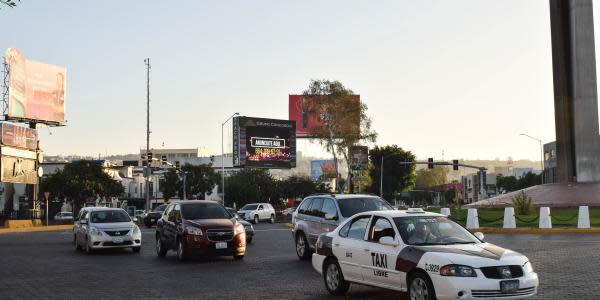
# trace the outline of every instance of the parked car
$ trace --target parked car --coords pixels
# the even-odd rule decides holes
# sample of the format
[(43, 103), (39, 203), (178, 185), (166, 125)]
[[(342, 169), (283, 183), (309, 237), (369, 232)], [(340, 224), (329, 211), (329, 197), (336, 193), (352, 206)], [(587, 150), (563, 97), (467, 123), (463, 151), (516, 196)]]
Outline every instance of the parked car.
[(189, 200), (170, 203), (156, 225), (156, 252), (159, 257), (164, 257), (169, 250), (176, 250), (178, 260), (182, 261), (194, 255), (215, 256), (233, 256), (235, 260), (243, 259), (246, 251), (246, 239), (244, 226), (220, 204), (214, 201), (198, 200)]
[(73, 219), (73, 213), (71, 212), (60, 212), (56, 214), (53, 219), (56, 221), (72, 221)]
[(322, 195), (313, 195), (308, 197), (303, 200), (297, 210), (292, 214), (292, 223), (293, 227), (292, 231), (295, 242), (297, 255), (301, 259), (308, 259), (311, 253), (315, 248), (315, 244), (320, 234), (333, 231), (336, 227), (348, 218), (358, 213), (369, 211), (390, 210), (394, 210), (386, 201), (376, 196), (371, 195), (349, 194), (344, 195), (324, 194)]
[(144, 214), (142, 218), (142, 220), (144, 224), (147, 228), (151, 228), (152, 226), (156, 224), (157, 220), (160, 219), (167, 206), (167, 205), (163, 204), (158, 206), (151, 211)]
[(386, 211), (368, 212), (357, 214), (333, 231), (319, 236), (316, 253), (312, 257), (312, 264), (315, 270), (323, 275), (326, 289), (333, 295), (344, 295), (349, 288), (350, 282), (407, 292), (409, 299), (422, 299), (426, 300), (441, 299), (523, 299), (532, 297), (538, 292), (539, 280), (528, 258), (516, 252), (483, 242), (484, 236), (479, 232), (473, 234), (441, 214), (426, 212), (417, 207), (406, 211)]
[(251, 244), (254, 234), (254, 229), (251, 223), (241, 219), (240, 217), (234, 209), (229, 207), (226, 207), (227, 210), (244, 226), (246, 235), (246, 240), (247, 244)]
[(91, 253), (93, 250), (109, 248), (130, 248), (136, 253), (140, 251), (141, 247), (142, 237), (140, 229), (124, 209), (118, 208), (94, 207), (86, 207), (81, 210), (74, 224), (74, 245), (76, 250), (84, 248), (87, 253)]
[(238, 210), (238, 214), (242, 219), (247, 221), (251, 221), (255, 224), (258, 224), (262, 220), (269, 220), (270, 223), (274, 223), (276, 214), (275, 210), (271, 204), (267, 203), (254, 203), (252, 204), (247, 204)]

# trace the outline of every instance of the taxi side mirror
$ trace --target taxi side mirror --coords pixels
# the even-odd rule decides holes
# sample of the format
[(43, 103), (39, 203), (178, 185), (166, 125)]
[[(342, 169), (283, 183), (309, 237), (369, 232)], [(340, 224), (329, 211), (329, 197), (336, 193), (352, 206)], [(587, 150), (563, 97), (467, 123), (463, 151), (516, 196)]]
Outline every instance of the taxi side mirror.
[(474, 236), (477, 238), (482, 241), (484, 240), (484, 234), (481, 232), (476, 232), (475, 231)]
[(381, 238), (380, 237), (379, 242), (380, 244), (390, 246), (394, 246), (394, 247), (399, 245), (397, 241), (392, 237), (388, 236), (386, 236)]

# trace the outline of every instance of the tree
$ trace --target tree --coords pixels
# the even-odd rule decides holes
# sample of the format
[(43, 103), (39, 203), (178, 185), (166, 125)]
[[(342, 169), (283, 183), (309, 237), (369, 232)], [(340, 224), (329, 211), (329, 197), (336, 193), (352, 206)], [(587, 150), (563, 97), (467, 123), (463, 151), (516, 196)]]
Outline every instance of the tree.
[(161, 180), (160, 189), (164, 200), (166, 201), (173, 197), (177, 195), (181, 189), (181, 183), (178, 175), (175, 169), (169, 169), (164, 175), (164, 179)]
[[(203, 200), (206, 194), (211, 194), (213, 189), (220, 180), (220, 175), (214, 171), (212, 164), (193, 165), (186, 163), (181, 169), (184, 174), (185, 172), (185, 190), (187, 199), (193, 199), (194, 195)], [(184, 195), (180, 195), (181, 200)]]
[(409, 151), (403, 149), (396, 145), (381, 146), (377, 146), (369, 151), (369, 156), (371, 163), (368, 174), (371, 180), (371, 184), (366, 190), (375, 194), (381, 194), (381, 165), (382, 157), (384, 158), (383, 163), (384, 178), (383, 183), (383, 198), (388, 199), (392, 199), (397, 193), (411, 189), (415, 183), (415, 164), (402, 165), (401, 162), (415, 162), (415, 156)]
[(541, 184), (542, 180), (542, 174), (535, 174), (528, 172), (518, 179), (514, 176), (505, 176), (499, 175), (497, 178), (496, 184), (499, 191), (508, 193), (509, 192), (515, 191), (527, 188), (532, 186)]
[(538, 185), (542, 183), (542, 175), (540, 174), (535, 174), (531, 172), (529, 172), (525, 174), (518, 180), (518, 189), (524, 189), (533, 186)]
[(416, 175), (416, 187), (422, 189), (426, 189), (447, 183), (447, 176), (449, 172), (448, 168), (445, 166), (434, 166), (434, 169), (421, 169), (417, 170)]
[[(341, 183), (338, 164), (338, 155), (341, 155), (348, 166), (350, 165), (350, 156), (349, 151), (351, 147), (360, 143), (376, 142), (377, 133), (371, 130), (371, 120), (366, 114), (367, 106), (356, 99), (353, 91), (345, 87), (340, 81), (320, 80), (311, 80), (308, 87), (303, 93), (307, 98), (311, 99), (311, 103), (307, 109), (307, 113), (320, 121), (316, 126), (310, 128), (310, 134), (315, 139), (334, 157), (337, 182)], [(350, 181), (351, 171), (348, 167), (347, 181)], [(339, 192), (343, 192), (340, 188), (338, 183), (338, 188)]]
[(325, 185), (318, 182), (314, 181), (307, 177), (301, 176), (292, 176), (288, 178), (278, 182), (278, 186), (280, 198), (303, 198), (312, 194), (319, 193), (325, 193), (329, 192), (329, 188)]
[(235, 203), (239, 207), (247, 203), (264, 202), (268, 202), (274, 204), (276, 200), (273, 196), (277, 193), (276, 182), (267, 170), (261, 169), (254, 169), (246, 168), (235, 174), (227, 178), (226, 177), (225, 191), (228, 203), (225, 204), (231, 206)]
[(64, 169), (42, 179), (40, 183), (40, 193), (49, 192), (54, 197), (66, 198), (73, 200), (74, 210), (76, 214), (83, 205), (85, 201), (97, 197), (116, 197), (122, 195), (124, 191), (123, 186), (117, 181), (111, 178), (103, 169), (102, 165), (98, 161), (82, 160), (65, 165)]

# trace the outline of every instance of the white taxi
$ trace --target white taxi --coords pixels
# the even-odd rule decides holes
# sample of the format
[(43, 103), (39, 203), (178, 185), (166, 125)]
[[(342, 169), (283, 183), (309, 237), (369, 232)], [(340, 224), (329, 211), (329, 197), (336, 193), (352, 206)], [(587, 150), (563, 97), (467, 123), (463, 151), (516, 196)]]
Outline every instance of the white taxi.
[(379, 211), (360, 213), (348, 219), (333, 231), (319, 236), (312, 259), (312, 266), (323, 275), (326, 288), (331, 294), (342, 295), (348, 290), (350, 282), (408, 292), (410, 299), (523, 299), (536, 295), (538, 286), (538, 277), (527, 257), (513, 251), (483, 242), (483, 233), (472, 233), (440, 214), (425, 212), (420, 209), (410, 209), (406, 211)]

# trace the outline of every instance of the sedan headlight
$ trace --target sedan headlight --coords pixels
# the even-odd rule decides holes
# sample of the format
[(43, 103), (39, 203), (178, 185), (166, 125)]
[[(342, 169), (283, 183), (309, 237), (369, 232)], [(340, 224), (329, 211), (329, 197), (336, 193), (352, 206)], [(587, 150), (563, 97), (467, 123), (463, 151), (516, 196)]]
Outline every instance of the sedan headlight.
[(91, 235), (100, 236), (102, 235), (102, 233), (98, 228), (91, 226), (89, 230), (89, 234)]
[(203, 236), (202, 230), (200, 228), (196, 227), (193, 227), (190, 226), (186, 227), (186, 233), (187, 233), (191, 235)]
[(465, 277), (477, 277), (477, 276), (473, 268), (468, 266), (460, 265), (447, 265), (440, 268), (440, 275), (444, 276)]
[(528, 261), (523, 265), (524, 272), (525, 271), (527, 273), (532, 273), (534, 272), (532, 264)]
[(236, 225), (234, 227), (234, 234), (237, 235), (243, 233), (245, 233), (245, 229), (243, 225), (240, 223), (236, 223)]

